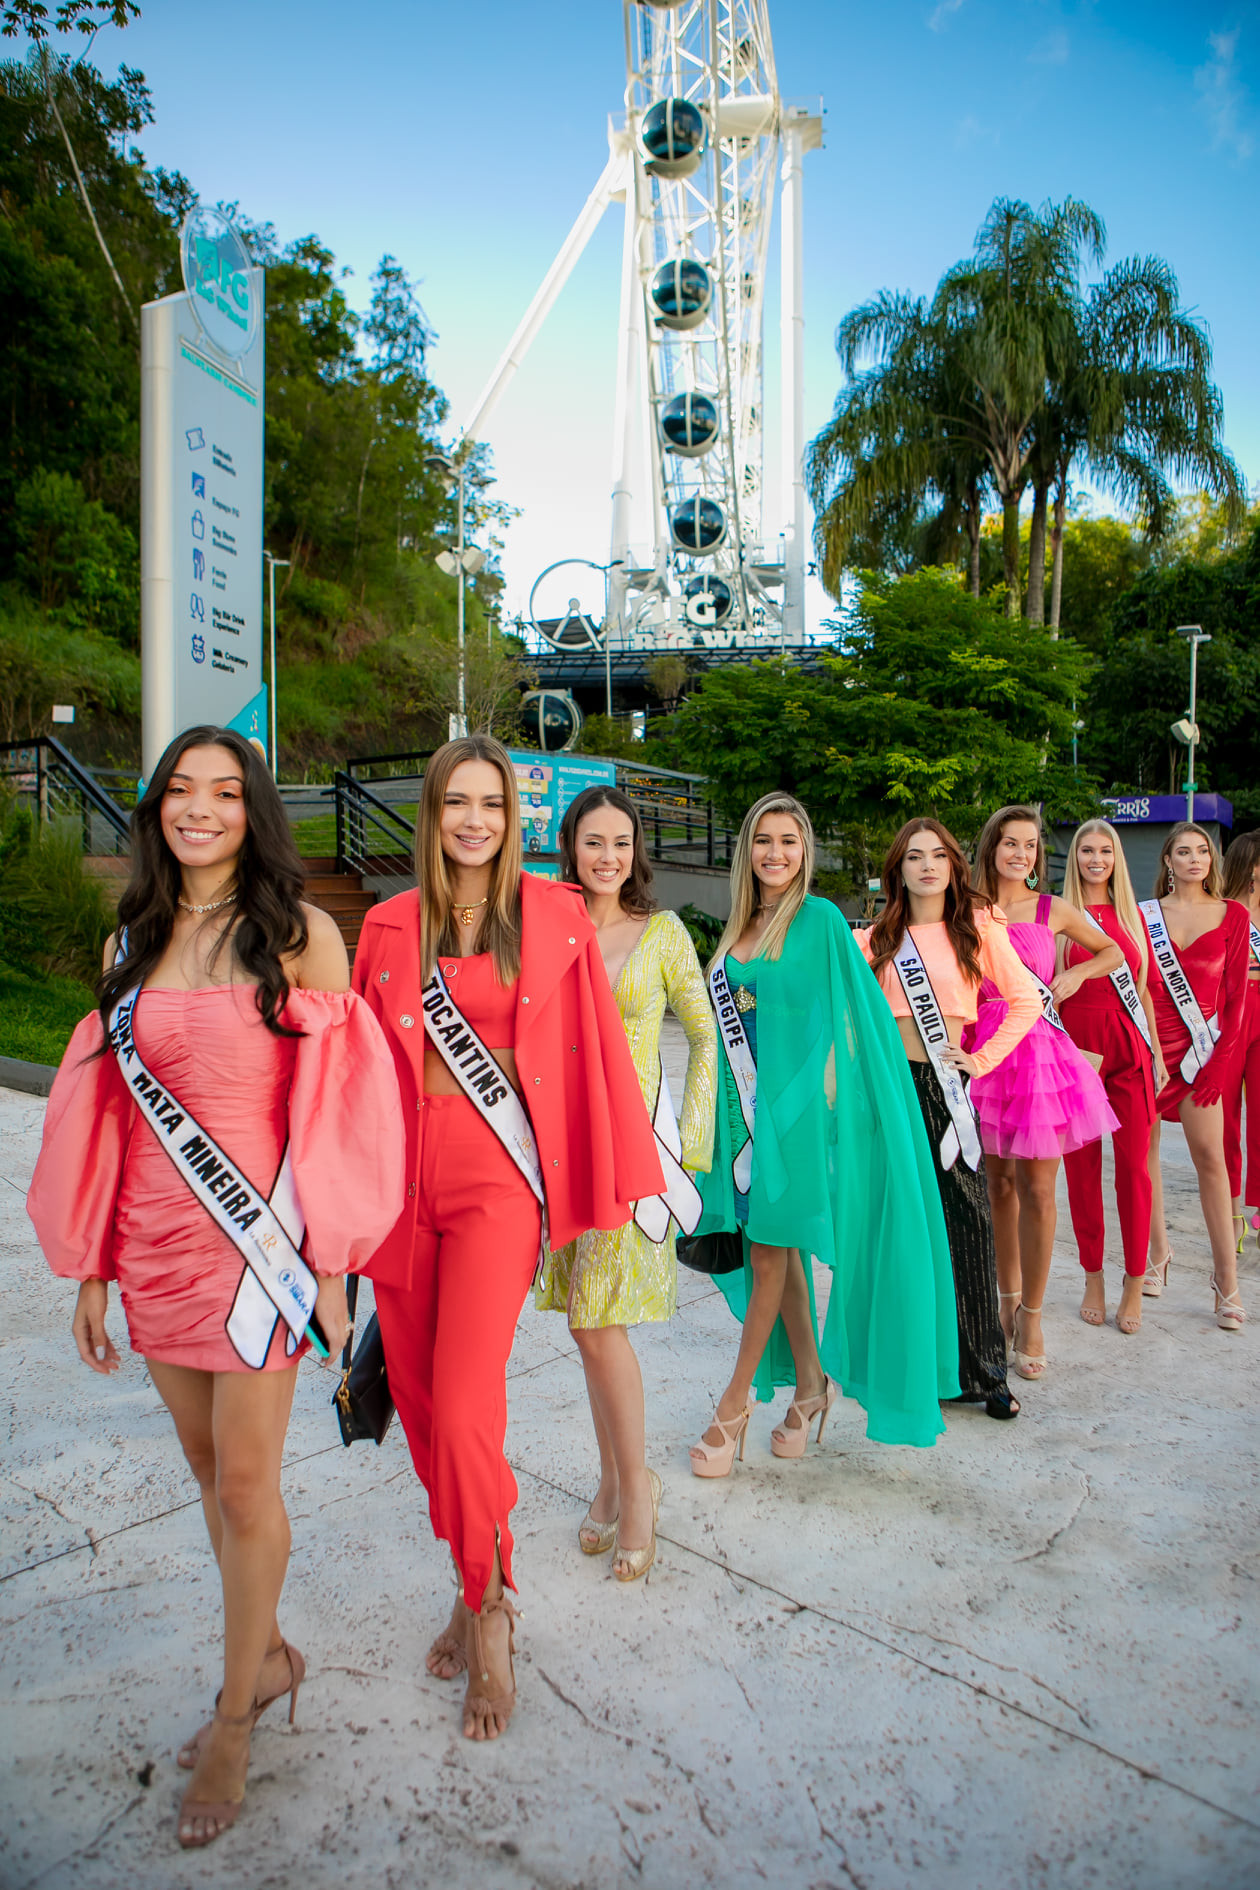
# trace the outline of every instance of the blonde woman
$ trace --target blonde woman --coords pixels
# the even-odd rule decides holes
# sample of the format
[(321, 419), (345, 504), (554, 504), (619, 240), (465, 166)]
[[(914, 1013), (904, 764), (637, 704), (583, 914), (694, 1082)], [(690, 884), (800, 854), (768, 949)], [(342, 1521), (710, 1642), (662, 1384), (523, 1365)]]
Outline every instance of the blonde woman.
[(1238, 1331), (1246, 1319), (1238, 1289), (1228, 1173), (1225, 1161), (1223, 1095), (1240, 1038), (1246, 996), (1249, 935), (1247, 912), (1235, 901), (1222, 898), (1221, 860), (1210, 834), (1192, 822), (1174, 825), (1161, 852), (1153, 898), (1141, 906), (1155, 952), (1158, 975), (1152, 979), (1156, 1023), (1169, 1078), (1157, 1096), (1157, 1117), (1152, 1137), (1153, 1231), (1155, 1250), (1166, 1256), (1155, 1270), (1160, 1288), (1167, 1276), (1169, 1253), (1158, 1160), (1161, 1120), (1180, 1120), (1194, 1165), (1214, 1264), (1212, 1282), (1216, 1323), (1225, 1331)]
[(562, 1243), (591, 1227), (623, 1224), (635, 1199), (660, 1190), (663, 1180), (652, 1131), (589, 918), (576, 891), (523, 874), (516, 779), (508, 752), (490, 736), (473, 734), (440, 747), (426, 768), (416, 828), (416, 887), (369, 912), (356, 956), (353, 983), (380, 1019), (397, 1068), (407, 1132), (407, 1198), (401, 1218), (370, 1261), (390, 1384), (437, 1535), (451, 1547), (461, 1589), (451, 1621), (429, 1649), (428, 1670), (441, 1679), (469, 1670), (462, 1731), (473, 1740), (496, 1739), (506, 1729), (514, 1705), (511, 1512), (518, 1490), (504, 1454), (507, 1364), (517, 1320), (539, 1258), (543, 1202), (553, 1238)]
[[(1140, 1328), (1150, 1240), (1152, 1189), (1148, 1163), (1156, 1095), (1166, 1079), (1148, 984), (1152, 968), (1149, 936), (1134, 893), (1119, 834), (1109, 822), (1097, 818), (1080, 825), (1069, 844), (1063, 898), (1102, 931), (1124, 954), (1125, 966), (1110, 976), (1084, 979), (1061, 1000), (1061, 1016), (1074, 1042), (1096, 1065), (1119, 1125), (1113, 1133), (1115, 1189), (1124, 1253), (1125, 1280), (1115, 1324), (1122, 1333), (1133, 1334)], [(1101, 1139), (1066, 1153), (1064, 1166), (1072, 1221), (1086, 1282), (1080, 1317), (1091, 1326), (1105, 1323), (1104, 1242)], [(1067, 943), (1065, 969), (1072, 973), (1090, 961), (1076, 943)]]
[[(1225, 1123), (1225, 1154), (1231, 1189), (1236, 1252), (1240, 1254), (1246, 1235), (1246, 1206), (1260, 1208), (1260, 831), (1252, 831), (1234, 838), (1224, 857), (1224, 898), (1235, 900), (1247, 910), (1249, 922), (1248, 982), (1240, 1042), (1223, 1096)], [(1242, 1120), (1244, 1089), (1246, 1093), (1246, 1187), (1244, 1193)], [(1260, 1242), (1260, 1212), (1251, 1221)]]
[[(789, 795), (772, 794), (755, 803), (742, 824), (731, 872), (732, 910), (708, 973), (718, 1027), (719, 1079), (712, 1168), (700, 1181), (704, 1207), (699, 1232), (740, 1232), (744, 1264), (718, 1280), (743, 1328), (734, 1373), (718, 1401), (713, 1424), (690, 1454), (696, 1476), (726, 1477), (745, 1445), (753, 1385), (764, 1400), (779, 1386), (794, 1387), (788, 1412), (770, 1439), (775, 1457), (801, 1458), (816, 1419), (820, 1437), (840, 1388), (865, 1408), (868, 1436), (882, 1442), (930, 1445), (943, 1429), (938, 1401), (958, 1395), (958, 1345), (951, 1263), (933, 1164), (897, 1026), (837, 907), (808, 893), (814, 867), (814, 836), (806, 810)], [(832, 1268), (829, 1307), (819, 1347), (812, 1260)]]
[[(623, 1583), (643, 1577), (654, 1561), (661, 1480), (645, 1462), (645, 1418), (642, 1376), (628, 1328), (640, 1323), (668, 1321), (677, 1307), (676, 1225), (665, 1202), (636, 1203), (635, 1217), (622, 1228), (589, 1231), (553, 1255), (535, 1293), (538, 1308), (565, 1312), (582, 1360), (600, 1458), (600, 1486), (579, 1529), (579, 1547), (587, 1555), (612, 1553), (611, 1573)], [(713, 1135), (716, 1035), (701, 969), (689, 934), (676, 913), (658, 910), (639, 812), (618, 788), (599, 786), (579, 794), (564, 816), (560, 835), (561, 875), (580, 884), (649, 1113), (658, 1114), (664, 1077), (659, 1045), (665, 1010), (672, 1009), (686, 1031), (689, 1052), (676, 1145), (682, 1165), (694, 1174), (709, 1167)]]

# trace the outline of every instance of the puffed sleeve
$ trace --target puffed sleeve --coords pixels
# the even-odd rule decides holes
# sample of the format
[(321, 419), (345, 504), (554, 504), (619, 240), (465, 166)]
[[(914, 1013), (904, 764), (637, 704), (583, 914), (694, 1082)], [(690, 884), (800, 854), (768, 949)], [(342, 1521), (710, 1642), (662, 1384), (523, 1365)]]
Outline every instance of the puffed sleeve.
[(670, 912), (662, 941), (661, 964), (667, 1002), (683, 1027), (688, 1040), (689, 1056), (679, 1125), (684, 1166), (694, 1171), (709, 1172), (712, 1158), (717, 1071), (716, 1027), (704, 977), (690, 936), (678, 916)]
[(134, 1122), (134, 1106), (113, 1053), (98, 1056), (105, 1039), (99, 1014), (93, 1012), (76, 1027), (53, 1083), (45, 1115), (42, 1142), (26, 1206), (52, 1273), (79, 1280), (117, 1277), (113, 1259), (113, 1230), (116, 1204), (127, 1147)]
[(987, 1075), (1021, 1042), (1043, 1014), (1041, 999), (1031, 977), (1009, 941), (1004, 917), (999, 913), (977, 909), (974, 915), (980, 938), (980, 962), (983, 973), (996, 985), (1007, 1006), (1006, 1013), (998, 1027), (974, 1056), (977, 1075)]
[(364, 1000), (355, 994), (293, 991), (286, 1006), (285, 1021), (305, 1033), (297, 1045), (289, 1102), (289, 1130), (296, 1185), (307, 1226), (306, 1259), (317, 1273), (335, 1275), (362, 1270), (398, 1220), (404, 1204), (404, 1129), (400, 1096), (393, 1058), (381, 1029)]

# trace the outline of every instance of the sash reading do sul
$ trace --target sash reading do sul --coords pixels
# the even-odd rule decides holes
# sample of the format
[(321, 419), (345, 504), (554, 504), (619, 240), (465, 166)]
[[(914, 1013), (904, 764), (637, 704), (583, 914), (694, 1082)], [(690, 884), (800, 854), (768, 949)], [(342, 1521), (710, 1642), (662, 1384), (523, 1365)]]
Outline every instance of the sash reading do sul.
[(666, 1184), (663, 1193), (641, 1199), (634, 1204), (633, 1219), (648, 1240), (657, 1246), (667, 1238), (671, 1217), (685, 1235), (694, 1233), (702, 1212), (702, 1201), (698, 1188), (681, 1164), (682, 1144), (663, 1061), (659, 1065), (659, 1083), (652, 1123)]
[(747, 1137), (732, 1161), (733, 1182), (737, 1192), (746, 1196), (750, 1188), (757, 1087), (757, 1067), (742, 1019), (733, 997), (723, 962), (714, 965), (708, 980), (712, 1005), (727, 1057), (735, 1081)]
[(941, 1051), (949, 1042), (948, 1030), (926, 968), (914, 942), (907, 931), (892, 961), (952, 1122), (940, 1144), (941, 1169), (948, 1172), (960, 1153), (969, 1168), (977, 1172), (984, 1157), (976, 1120), (962, 1072), (942, 1059)]
[[(319, 1281), (298, 1252), (306, 1230), (287, 1149), (270, 1198), (264, 1197), (193, 1116), (149, 1071), (134, 1042), (133, 1020), (142, 986), (138, 985), (117, 1001), (110, 1015), (109, 1042), (141, 1115), (193, 1194), (244, 1259), (244, 1266), (226, 1323), (227, 1336), (244, 1363), (255, 1370), (263, 1367), (280, 1319), (287, 1325), (286, 1348), (290, 1356), (304, 1335), (315, 1305)], [(126, 956), (124, 939), (116, 963)]]
[(1121, 1002), (1150, 1054), (1154, 1054), (1147, 1018), (1135, 980), (1127, 963), (1123, 963), (1118, 969), (1109, 974), (1110, 980)]
[(1156, 963), (1168, 992), (1190, 1036), (1190, 1044), (1181, 1061), (1180, 1072), (1185, 1081), (1192, 1084), (1200, 1071), (1205, 1068), (1211, 1057), (1220, 1032), (1216, 1019), (1206, 1019), (1190, 985), (1168, 933), (1161, 906), (1157, 900), (1141, 902), (1140, 909), (1146, 921)]
[(546, 1253), (546, 1207), (540, 1158), (527, 1112), (503, 1071), (453, 999), (438, 966), (420, 996), (426, 1034), (466, 1097), (471, 1101), (525, 1179), (543, 1210), (543, 1249)]

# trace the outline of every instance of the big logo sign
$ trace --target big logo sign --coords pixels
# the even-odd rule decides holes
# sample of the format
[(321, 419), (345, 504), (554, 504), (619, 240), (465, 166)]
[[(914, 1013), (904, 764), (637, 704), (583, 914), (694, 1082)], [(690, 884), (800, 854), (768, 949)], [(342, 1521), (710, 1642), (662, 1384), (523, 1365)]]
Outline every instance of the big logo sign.
[(260, 298), (243, 241), (230, 221), (218, 210), (199, 205), (188, 212), (181, 231), (181, 256), (183, 279), (200, 327), (214, 347), (231, 360), (240, 360), (254, 345), (261, 317)]

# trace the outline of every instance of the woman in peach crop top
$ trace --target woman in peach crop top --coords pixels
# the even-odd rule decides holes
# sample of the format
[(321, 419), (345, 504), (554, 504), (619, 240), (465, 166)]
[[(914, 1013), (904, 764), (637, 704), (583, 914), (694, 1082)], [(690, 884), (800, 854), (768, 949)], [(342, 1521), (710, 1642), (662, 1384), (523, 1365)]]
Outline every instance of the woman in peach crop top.
[[(875, 925), (854, 935), (897, 1019), (935, 1163), (954, 1276), (959, 1332), (959, 1374), (963, 1402), (983, 1403), (989, 1417), (1014, 1418), (1020, 1408), (1007, 1383), (1005, 1338), (1000, 1324), (994, 1241), (977, 1124), (965, 1140), (947, 1099), (942, 1078), (928, 1054), (893, 960), (907, 934), (917, 950), (949, 1039), (937, 1054), (945, 1069), (976, 1077), (992, 1069), (1019, 1044), (1042, 1013), (1037, 990), (1006, 938), (1004, 920), (970, 890), (967, 862), (953, 837), (935, 820), (909, 821), (897, 835), (882, 867), (886, 906)], [(979, 989), (985, 977), (995, 984), (1009, 1005), (1005, 1018), (976, 1057), (961, 1049), (962, 1028), (976, 1018)]]

